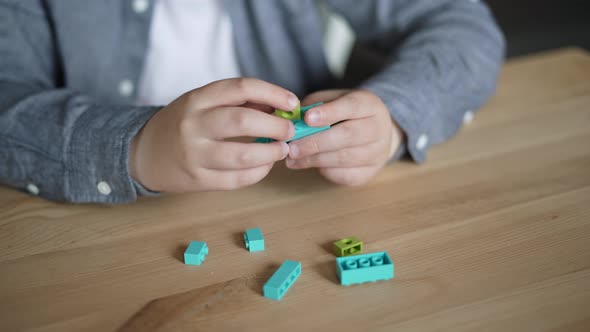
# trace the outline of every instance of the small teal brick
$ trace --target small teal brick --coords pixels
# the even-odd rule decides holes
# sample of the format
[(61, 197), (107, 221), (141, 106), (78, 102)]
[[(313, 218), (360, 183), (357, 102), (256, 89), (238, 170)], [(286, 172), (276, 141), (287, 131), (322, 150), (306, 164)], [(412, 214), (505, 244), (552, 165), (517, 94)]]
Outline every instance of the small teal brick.
[(265, 297), (279, 301), (286, 293), (297, 279), (301, 273), (301, 263), (289, 260), (286, 260), (276, 272), (270, 278), (263, 287), (263, 293)]
[(264, 251), (265, 247), (264, 239), (262, 232), (260, 228), (254, 228), (252, 229), (248, 229), (244, 235), (244, 240), (246, 248), (251, 252)]
[[(311, 127), (306, 124), (304, 120), (304, 114), (310, 109), (314, 107), (319, 106), (323, 104), (323, 102), (319, 102), (314, 104), (303, 107), (302, 106), (300, 110), (301, 114), (301, 120), (291, 120), (294, 125), (295, 129), (295, 133), (293, 137), (285, 142), (289, 143), (289, 142), (300, 139), (331, 128), (331, 126), (315, 127)], [(275, 141), (269, 138), (259, 138), (254, 141), (257, 143), (269, 143)]]
[(201, 265), (205, 258), (208, 253), (208, 248), (206, 242), (194, 241), (189, 243), (189, 245), (184, 254), (184, 263), (190, 265)]
[(386, 280), (394, 278), (394, 265), (386, 251), (366, 254), (353, 256), (342, 257), (336, 258), (337, 273), (342, 285), (348, 286), (354, 284), (359, 284), (369, 282), (374, 282), (380, 280)]
[(296, 140), (315, 134), (326, 130), (331, 128), (330, 126), (316, 127), (311, 127), (307, 125), (304, 121), (305, 120), (298, 120), (293, 122), (295, 128), (295, 132), (294, 136), (290, 139), (286, 141), (287, 143)]

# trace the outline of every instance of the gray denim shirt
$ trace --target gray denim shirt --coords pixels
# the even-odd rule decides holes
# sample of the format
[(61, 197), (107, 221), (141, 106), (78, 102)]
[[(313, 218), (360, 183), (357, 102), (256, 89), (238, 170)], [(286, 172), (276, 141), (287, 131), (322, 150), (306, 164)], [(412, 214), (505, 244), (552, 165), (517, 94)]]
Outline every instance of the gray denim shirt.
[[(131, 139), (160, 107), (139, 107), (135, 105), (135, 91), (142, 69), (148, 43), (153, 0), (146, 0), (149, 6), (138, 6), (137, 0), (113, 0), (91, 1), (67, 0), (0, 0), (0, 182), (57, 201), (108, 203), (132, 202), (144, 191), (129, 177), (128, 154)], [(348, 21), (360, 41), (371, 44), (390, 55), (385, 69), (358, 86), (376, 93), (382, 99), (393, 117), (407, 135), (407, 153), (418, 162), (424, 161), (428, 148), (449, 138), (457, 132), (467, 111), (477, 109), (493, 94), (504, 53), (504, 39), (485, 4), (474, 0), (324, 0), (325, 4)], [(236, 52), (242, 74), (272, 82), (303, 96), (328, 84), (332, 79), (323, 50), (324, 26), (317, 0), (225, 0), (233, 24)]]

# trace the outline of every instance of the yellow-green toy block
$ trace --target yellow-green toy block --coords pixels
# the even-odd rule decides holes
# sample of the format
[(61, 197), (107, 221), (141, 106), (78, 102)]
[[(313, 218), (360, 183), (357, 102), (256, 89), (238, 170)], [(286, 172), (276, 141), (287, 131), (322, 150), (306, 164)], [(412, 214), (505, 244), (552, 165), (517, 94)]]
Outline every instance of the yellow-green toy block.
[(352, 236), (337, 241), (333, 243), (334, 254), (339, 257), (343, 257), (363, 253), (363, 242), (357, 238)]
[(301, 109), (299, 105), (296, 110), (291, 111), (291, 112), (278, 109), (277, 108), (273, 114), (279, 117), (290, 120), (301, 120)]

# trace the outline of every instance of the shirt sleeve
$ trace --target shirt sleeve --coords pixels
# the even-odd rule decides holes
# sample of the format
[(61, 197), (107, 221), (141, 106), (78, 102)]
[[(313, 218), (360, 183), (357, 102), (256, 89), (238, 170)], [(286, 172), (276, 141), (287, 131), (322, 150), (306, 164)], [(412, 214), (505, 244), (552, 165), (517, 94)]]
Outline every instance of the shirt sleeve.
[(85, 202), (114, 204), (135, 201), (139, 188), (130, 176), (128, 166), (129, 147), (132, 138), (159, 108), (152, 107), (118, 106), (95, 103), (92, 99), (64, 86), (59, 57), (47, 18), (39, 1), (0, 0), (0, 182), (13, 187), (23, 189), (51, 200), (81, 203)]
[(457, 132), (465, 119), (470, 119), (475, 111), (485, 103), (495, 91), (497, 79), (505, 54), (505, 40), (488, 8), (483, 2), (475, 0), (366, 0), (361, 7), (357, 0), (328, 0), (328, 5), (348, 21), (361, 42), (368, 43), (385, 52), (388, 56), (387, 64), (383, 69), (360, 86), (378, 95), (389, 109), (391, 115), (406, 134), (405, 149), (416, 162), (424, 162), (429, 146), (446, 141)]

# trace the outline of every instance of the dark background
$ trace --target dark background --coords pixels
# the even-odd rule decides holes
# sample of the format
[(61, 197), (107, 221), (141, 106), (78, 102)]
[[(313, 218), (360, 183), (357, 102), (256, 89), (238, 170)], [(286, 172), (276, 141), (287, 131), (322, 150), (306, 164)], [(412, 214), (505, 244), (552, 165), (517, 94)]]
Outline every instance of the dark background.
[[(552, 0), (489, 0), (485, 1), (491, 9), (506, 38), (507, 46), (507, 57), (510, 58), (565, 47), (579, 47), (590, 51), (590, 0)], [(344, 77), (333, 84), (337, 87), (344, 88), (351, 88), (378, 71), (385, 63), (385, 57), (374, 50), (368, 45), (362, 45), (356, 44), (353, 49), (348, 62)]]
[(590, 50), (590, 0), (566, 0), (562, 1), (532, 0), (488, 0), (487, 3), (494, 13), (498, 22), (505, 34), (507, 42), (507, 53), (508, 57), (518, 56), (551, 49), (569, 46), (577, 46)]

